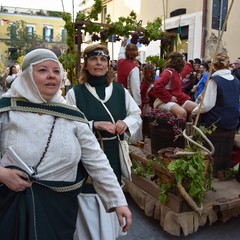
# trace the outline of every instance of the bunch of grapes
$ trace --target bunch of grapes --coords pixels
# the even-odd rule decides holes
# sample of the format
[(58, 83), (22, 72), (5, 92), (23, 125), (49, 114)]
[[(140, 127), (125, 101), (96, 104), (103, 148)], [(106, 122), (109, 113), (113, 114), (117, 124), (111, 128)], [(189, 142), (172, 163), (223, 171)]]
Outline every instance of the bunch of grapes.
[(181, 134), (182, 134), (182, 130), (179, 125), (184, 122), (184, 119), (180, 119), (179, 117), (179, 119), (174, 116), (169, 112), (171, 115), (172, 116), (168, 115), (167, 118), (167, 123), (172, 126), (172, 129), (175, 136), (177, 136)]
[(165, 110), (153, 109), (152, 111), (145, 115), (149, 118), (157, 120), (158, 119), (163, 119), (167, 121), (167, 124), (171, 125), (172, 127), (173, 132), (175, 136), (182, 134), (182, 128), (179, 126), (182, 125), (185, 123), (185, 120), (180, 118), (176, 118), (171, 112)]
[(100, 39), (100, 38), (97, 34), (93, 34), (91, 38), (93, 42), (94, 41), (99, 41)]
[(150, 41), (149, 40), (147, 37), (143, 36), (144, 37), (140, 37), (139, 42), (140, 43), (146, 45), (148, 45)]
[(134, 32), (131, 36), (131, 43), (133, 44), (137, 44), (139, 39), (139, 34), (135, 33)]
[(102, 30), (104, 31), (100, 32), (100, 37), (103, 42), (105, 42), (108, 38), (108, 32), (106, 30)]
[(167, 36), (165, 36), (161, 38), (161, 45), (162, 45), (166, 46), (171, 44), (171, 39)]

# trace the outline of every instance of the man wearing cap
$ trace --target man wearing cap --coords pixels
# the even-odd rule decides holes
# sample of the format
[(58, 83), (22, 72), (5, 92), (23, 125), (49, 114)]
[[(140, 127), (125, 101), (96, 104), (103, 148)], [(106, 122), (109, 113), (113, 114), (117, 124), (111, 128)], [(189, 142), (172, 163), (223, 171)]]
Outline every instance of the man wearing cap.
[(240, 59), (237, 59), (233, 62), (234, 68), (232, 71), (232, 75), (233, 75), (240, 80)]

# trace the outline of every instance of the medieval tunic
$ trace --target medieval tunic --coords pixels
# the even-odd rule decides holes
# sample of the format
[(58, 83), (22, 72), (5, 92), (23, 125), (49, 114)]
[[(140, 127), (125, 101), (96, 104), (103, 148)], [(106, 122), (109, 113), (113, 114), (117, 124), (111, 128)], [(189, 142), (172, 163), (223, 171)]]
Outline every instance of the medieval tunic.
[(199, 117), (200, 123), (204, 123), (208, 127), (213, 124), (217, 127), (214, 133), (209, 135), (209, 139), (214, 145), (215, 149), (215, 153), (213, 154), (214, 162), (213, 170), (215, 174), (216, 173), (221, 170), (226, 169), (231, 165), (230, 161), (232, 153), (233, 144), (239, 120), (239, 109), (238, 111), (240, 96), (240, 85), (239, 80), (234, 77), (229, 69), (222, 69), (214, 72), (211, 77), (206, 90), (201, 109), (199, 103), (192, 113), (193, 115), (197, 114), (200, 110), (201, 113)]
[(131, 61), (128, 59), (126, 59), (125, 52), (125, 47), (121, 47), (120, 50), (118, 58), (117, 69), (117, 82), (121, 84), (127, 89), (128, 89), (133, 98), (136, 102), (138, 106), (141, 106), (140, 84), (141, 81), (140, 76), (140, 71), (135, 62)]
[[(76, 221), (78, 207), (77, 200), (77, 195), (80, 190), (58, 192), (42, 185), (63, 187), (74, 184), (78, 175), (83, 170), (78, 168), (80, 160), (93, 180), (94, 186), (103, 202), (107, 211), (111, 211), (113, 207), (127, 205), (126, 201), (122, 193), (117, 186), (117, 179), (113, 177), (112, 170), (109, 166), (104, 153), (99, 147), (98, 142), (86, 123), (87, 122), (75, 121), (61, 117), (57, 117), (49, 147), (44, 158), (38, 168), (38, 173), (35, 177), (38, 183), (33, 182), (32, 187), (22, 192), (16, 192), (10, 191), (4, 184), (0, 185), (0, 233), (1, 239), (16, 240), (32, 240), (36, 239), (41, 240), (72, 240)], [(29, 111), (25, 112), (15, 110), (3, 112), (0, 115), (1, 141), (0, 146), (1, 154), (4, 154), (8, 146), (12, 146), (21, 159), (29, 166), (36, 166), (43, 154), (54, 119), (52, 115), (33, 112)]]
[(171, 102), (172, 97), (175, 96), (177, 99), (177, 103), (181, 106), (188, 100), (190, 100), (190, 96), (189, 96), (183, 92), (182, 87), (182, 82), (180, 76), (180, 75), (176, 70), (168, 68), (166, 68), (161, 74), (157, 81), (154, 84), (154, 86), (153, 90), (155, 95), (155, 97), (159, 98), (163, 103), (166, 103)]
[[(80, 207), (77, 226), (77, 235), (76, 239), (86, 240), (91, 239), (112, 240), (117, 238), (119, 230), (115, 212), (107, 215), (98, 196), (92, 187), (88, 185), (83, 191), (84, 193), (78, 196)], [(112, 114), (115, 121), (122, 120), (127, 124), (130, 134), (135, 134), (141, 125), (140, 110), (135, 102), (126, 89), (125, 89), (120, 85), (116, 83), (112, 83), (108, 86), (104, 86), (104, 83), (97, 85), (91, 86), (86, 82), (95, 94), (99, 94), (104, 103)], [(89, 91), (85, 85), (79, 85), (72, 89), (68, 92), (67, 99), (70, 103), (75, 104), (85, 115), (90, 122), (95, 121), (111, 121), (111, 118), (99, 100)], [(100, 131), (103, 139), (103, 143), (104, 151), (107, 156), (120, 184), (121, 184), (121, 174), (119, 156), (118, 139), (116, 135), (112, 135), (104, 131)], [(98, 89), (102, 87), (102, 91)]]
[[(238, 80), (231, 74), (230, 70), (226, 69), (221, 69), (213, 73), (208, 85), (203, 102), (201, 110), (201, 120), (209, 126), (212, 124), (216, 125), (218, 129), (235, 130), (237, 126), (239, 119), (239, 113), (238, 106), (239, 108), (240, 88), (240, 84)], [(200, 106), (199, 104), (193, 111), (192, 114), (196, 115), (199, 110)]]

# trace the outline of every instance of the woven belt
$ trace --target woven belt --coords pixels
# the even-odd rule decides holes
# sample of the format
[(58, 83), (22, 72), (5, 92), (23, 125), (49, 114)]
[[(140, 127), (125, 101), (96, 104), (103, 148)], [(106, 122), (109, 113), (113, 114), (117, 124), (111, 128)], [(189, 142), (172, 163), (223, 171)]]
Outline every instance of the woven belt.
[(50, 186), (36, 181), (32, 181), (35, 183), (48, 188), (53, 191), (58, 192), (68, 192), (73, 191), (80, 188), (82, 186), (85, 179), (83, 179), (83, 180), (72, 185), (70, 185), (62, 187), (56, 187)]
[(108, 137), (104, 138), (103, 136), (102, 140), (105, 141), (112, 140), (117, 138), (117, 136), (113, 136), (115, 137), (111, 137), (107, 138)]

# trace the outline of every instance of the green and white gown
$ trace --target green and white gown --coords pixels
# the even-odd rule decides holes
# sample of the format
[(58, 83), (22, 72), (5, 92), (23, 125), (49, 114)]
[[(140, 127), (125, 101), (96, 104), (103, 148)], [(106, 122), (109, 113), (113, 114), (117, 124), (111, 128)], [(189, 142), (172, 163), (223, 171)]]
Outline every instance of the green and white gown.
[[(66, 98), (68, 102), (77, 106), (85, 115), (89, 122), (90, 127), (92, 127), (94, 121), (112, 121), (109, 115), (98, 98), (100, 98), (110, 111), (115, 121), (122, 120), (127, 124), (129, 135), (135, 139), (141, 140), (141, 136), (137, 139), (140, 131), (142, 121), (140, 116), (141, 111), (127, 90), (124, 89), (120, 84), (112, 83), (108, 86), (102, 82), (97, 82), (94, 84), (92, 80), (92, 84), (86, 83), (89, 86), (83, 85), (78, 85), (69, 91)], [(117, 238), (121, 233), (115, 212), (107, 214), (101, 200), (91, 184), (86, 184), (82, 193), (78, 195), (79, 205), (80, 207), (78, 215), (75, 240), (87, 240), (91, 239), (98, 240), (112, 240)], [(103, 141), (104, 151), (115, 173), (120, 185), (121, 183), (121, 175), (119, 155), (118, 139), (116, 135), (112, 135), (104, 131), (100, 131)]]

